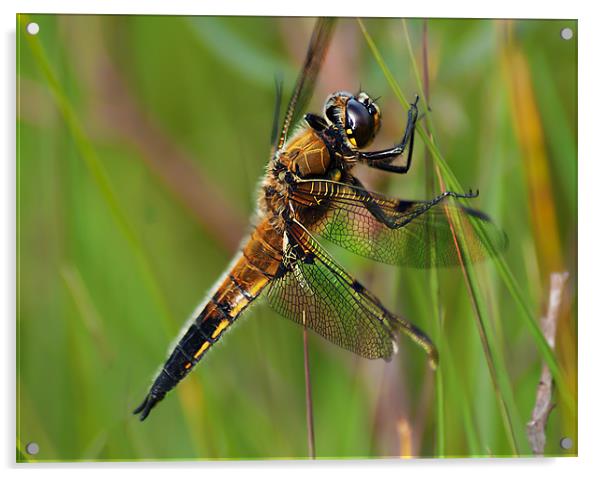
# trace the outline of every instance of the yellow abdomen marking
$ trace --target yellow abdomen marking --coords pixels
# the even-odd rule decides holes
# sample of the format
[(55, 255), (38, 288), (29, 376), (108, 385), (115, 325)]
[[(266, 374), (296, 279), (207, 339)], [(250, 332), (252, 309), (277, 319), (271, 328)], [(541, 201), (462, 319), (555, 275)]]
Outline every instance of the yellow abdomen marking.
[[(230, 315), (233, 316), (237, 316), (238, 314), (249, 302), (245, 300), (241, 300), (236, 303), (236, 304), (230, 311)], [(227, 325), (228, 327), (228, 323), (227, 322), (222, 329), (222, 325), (223, 321), (227, 321), (228, 320), (223, 320), (218, 326), (215, 331), (214, 333), (219, 331), (221, 332)], [(212, 334), (212, 338), (215, 338), (214, 334), (213, 336)]]
[(229, 320), (225, 319), (223, 319), (214, 331), (211, 337), (214, 339), (215, 338), (220, 335), (221, 332), (230, 324)]
[(267, 278), (265, 277), (260, 277), (255, 280), (251, 285), (249, 290), (248, 290), (251, 294), (255, 296), (256, 295), (262, 290), (267, 282)]
[(209, 342), (205, 342), (197, 352), (195, 353), (194, 357), (195, 359), (199, 358), (204, 351), (206, 351), (210, 344)]

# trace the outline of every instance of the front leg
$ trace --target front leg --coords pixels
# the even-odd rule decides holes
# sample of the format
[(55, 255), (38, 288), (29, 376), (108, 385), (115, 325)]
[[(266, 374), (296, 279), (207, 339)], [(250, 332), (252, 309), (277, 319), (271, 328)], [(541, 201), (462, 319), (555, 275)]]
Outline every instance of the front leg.
[[(417, 104), (420, 97), (416, 96), (415, 102), (411, 104), (408, 113), (408, 117), (403, 138), (399, 144), (391, 148), (378, 151), (368, 151), (359, 153), (359, 160), (365, 163), (370, 167), (396, 173), (407, 173), (411, 165), (413, 151), (415, 128), (418, 116), (418, 111)], [(405, 151), (407, 146), (408, 152), (406, 164), (402, 166), (395, 166), (390, 163)]]
[[(388, 198), (377, 193), (366, 190), (361, 182), (355, 176), (348, 174), (342, 182), (320, 179), (299, 179), (290, 183), (289, 196), (292, 202), (303, 207), (321, 206), (344, 210), (355, 207), (365, 208), (375, 220), (390, 229), (398, 229), (405, 226), (418, 217), (424, 214), (447, 198), (466, 199), (471, 199), (478, 196), (478, 190), (474, 194), (471, 189), (467, 194), (446, 191), (428, 201), (419, 201)], [(468, 208), (460, 207), (464, 212), (482, 219), (487, 219), (483, 214)]]
[(352, 175), (350, 175), (350, 184), (356, 188), (358, 194), (361, 198), (361, 200), (364, 206), (377, 221), (385, 225), (389, 228), (397, 228), (396, 225), (395, 220), (387, 215), (383, 209), (366, 189), (359, 179)]
[(327, 122), (322, 117), (312, 113), (307, 113), (304, 118), (308, 125), (313, 129), (318, 132), (322, 132), (326, 130), (328, 126)]
[[(428, 201), (419, 202), (417, 201), (409, 201), (398, 199), (392, 199), (388, 204), (389, 211), (384, 210), (379, 203), (379, 200), (366, 190), (362, 183), (355, 176), (351, 176), (350, 184), (360, 190), (357, 195), (361, 197), (364, 206), (376, 220), (391, 229), (397, 229), (405, 226), (417, 217), (425, 213), (448, 197), (459, 199), (471, 199), (478, 196), (478, 191), (474, 192), (471, 190), (466, 194), (462, 194), (450, 191), (445, 191), (439, 195)], [(392, 207), (394, 211), (393, 215), (391, 212)]]

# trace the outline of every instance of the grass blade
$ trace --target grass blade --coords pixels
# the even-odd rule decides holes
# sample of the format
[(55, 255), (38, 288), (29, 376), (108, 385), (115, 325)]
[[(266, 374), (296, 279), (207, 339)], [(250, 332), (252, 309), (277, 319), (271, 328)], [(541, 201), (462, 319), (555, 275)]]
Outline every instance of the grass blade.
[[(436, 323), (436, 338), (441, 358), (441, 365), (435, 375), (436, 426), (435, 453), (438, 457), (445, 457), (445, 419), (443, 369), (442, 367), (447, 358), (441, 353), (448, 348), (442, 343), (446, 339), (440, 301), (440, 292), (438, 271), (436, 267), (429, 269), (429, 285), (434, 316)], [(423, 80), (425, 87), (421, 94), (429, 110), (430, 93), (429, 88), (430, 82), (428, 64), (428, 47), (427, 24), (425, 19), (423, 26), (423, 40), (422, 44), (423, 62)], [(431, 152), (426, 148), (425, 155), (426, 172), (425, 177), (427, 196), (431, 197), (435, 195), (435, 182), (433, 162)], [(434, 234), (434, 227), (429, 237), (430, 244), (429, 251), (432, 263), (436, 263), (436, 238)], [(432, 140), (432, 131), (428, 122), (427, 131)]]
[[(492, 330), (486, 330), (486, 324), (490, 323), (483, 318), (483, 307), (477, 297), (477, 289), (472, 270), (469, 262), (464, 255), (464, 251), (467, 250), (463, 231), (461, 226), (456, 229), (453, 218), (448, 216), (448, 220), (455, 242), (461, 268), (467, 288), (482, 346), (486, 359), (491, 379), (502, 418), (507, 438), (514, 455), (518, 454), (519, 450), (513, 423), (515, 420), (517, 428), (520, 424), (520, 416), (510, 386), (505, 386), (505, 392), (501, 392), (500, 381), (508, 376), (507, 372), (503, 366), (503, 361), (492, 337)], [(428, 60), (426, 48), (426, 20), (423, 31), (423, 51), (424, 75), (426, 88), (423, 88), (412, 46), (406, 21), (402, 19), (406, 42), (418, 85), (428, 102), (429, 95), (428, 68)], [(440, 187), (440, 192), (444, 192), (446, 188), (438, 164), (435, 169)], [(433, 142), (433, 135), (430, 129), (430, 113), (426, 128), (430, 139)], [(511, 402), (513, 418), (510, 417), (508, 402)]]
[[(118, 228), (125, 238), (130, 251), (138, 266), (140, 277), (146, 288), (160, 318), (159, 323), (165, 334), (170, 340), (178, 330), (178, 325), (169, 308), (167, 300), (157, 277), (148, 253), (134, 226), (128, 217), (112, 185), (108, 174), (102, 162), (98, 157), (94, 146), (88, 138), (75, 110), (50, 63), (49, 58), (39, 37), (27, 34), (26, 37), (36, 62), (46, 80), (55, 103), (75, 144), (79, 154)], [(196, 423), (200, 421), (199, 415), (201, 388), (198, 378), (184, 383), (178, 393), (181, 406), (186, 418), (193, 445), (201, 449), (202, 435)], [(28, 15), (18, 15), (19, 28), (24, 28), (30, 21)]]
[[(119, 202), (111, 184), (108, 175), (86, 135), (71, 104), (50, 64), (48, 57), (38, 37), (33, 35), (26, 35), (32, 53), (47, 82), (57, 106), (71, 134), (80, 154), (119, 228), (129, 243), (131, 251), (139, 265), (142, 276), (160, 313), (166, 334), (171, 336), (175, 330), (175, 324), (160, 286), (152, 268), (151, 262), (145, 251), (142, 243)], [(19, 24), (22, 29), (29, 21), (27, 15), (19, 15)]]
[(304, 322), (303, 331), (304, 367), (305, 385), (306, 417), (307, 422), (308, 454), (311, 460), (316, 458), (315, 449), (315, 438), (314, 425), (313, 406), (311, 382), (311, 376), (309, 362), (308, 339), (307, 327), (305, 325), (305, 312), (303, 318)]
[[(532, 311), (527, 304), (526, 299), (519, 289), (517, 282), (506, 261), (501, 255), (495, 255), (493, 245), (482, 226), (475, 222), (471, 221), (473, 227), (491, 255), (493, 263), (517, 306), (520, 315), (531, 335), (539, 352), (550, 368), (558, 387), (559, 393), (569, 411), (574, 416), (576, 412), (574, 396), (569, 392), (564, 377), (554, 353), (549, 346), (539, 327)], [(445, 182), (453, 190), (464, 190), (455, 176), (434, 141), (430, 139), (424, 127), (418, 123), (416, 130), (435, 160)], [(396, 97), (405, 108), (409, 108), (409, 103), (387, 65), (362, 21), (358, 19), (359, 26), (372, 53)], [(429, 114), (427, 110), (426, 116), (428, 121)]]

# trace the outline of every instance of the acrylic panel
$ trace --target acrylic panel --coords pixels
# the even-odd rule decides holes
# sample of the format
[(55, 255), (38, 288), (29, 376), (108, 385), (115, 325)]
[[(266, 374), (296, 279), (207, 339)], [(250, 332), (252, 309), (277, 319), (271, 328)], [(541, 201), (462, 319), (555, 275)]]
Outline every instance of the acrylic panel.
[(67, 15), (18, 15), (17, 20), (17, 458), (18, 462), (148, 460), (572, 456), (577, 454), (577, 148), (577, 21), (571, 20), (396, 19)]

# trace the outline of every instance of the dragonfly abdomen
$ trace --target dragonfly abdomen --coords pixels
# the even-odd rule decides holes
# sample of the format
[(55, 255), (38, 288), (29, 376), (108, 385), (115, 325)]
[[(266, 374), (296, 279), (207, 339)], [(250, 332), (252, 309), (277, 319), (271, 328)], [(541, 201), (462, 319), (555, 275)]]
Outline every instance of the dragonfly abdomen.
[(201, 306), (187, 326), (155, 380), (143, 403), (133, 412), (140, 415), (140, 419), (144, 420), (156, 404), (187, 375), (194, 366), (221, 337), (246, 308), (255, 300), (277, 272), (281, 259), (280, 253), (282, 241), (265, 220), (253, 232), (244, 248), (237, 256), (232, 267), (219, 283), (216, 291), (211, 293), (207, 301)]

